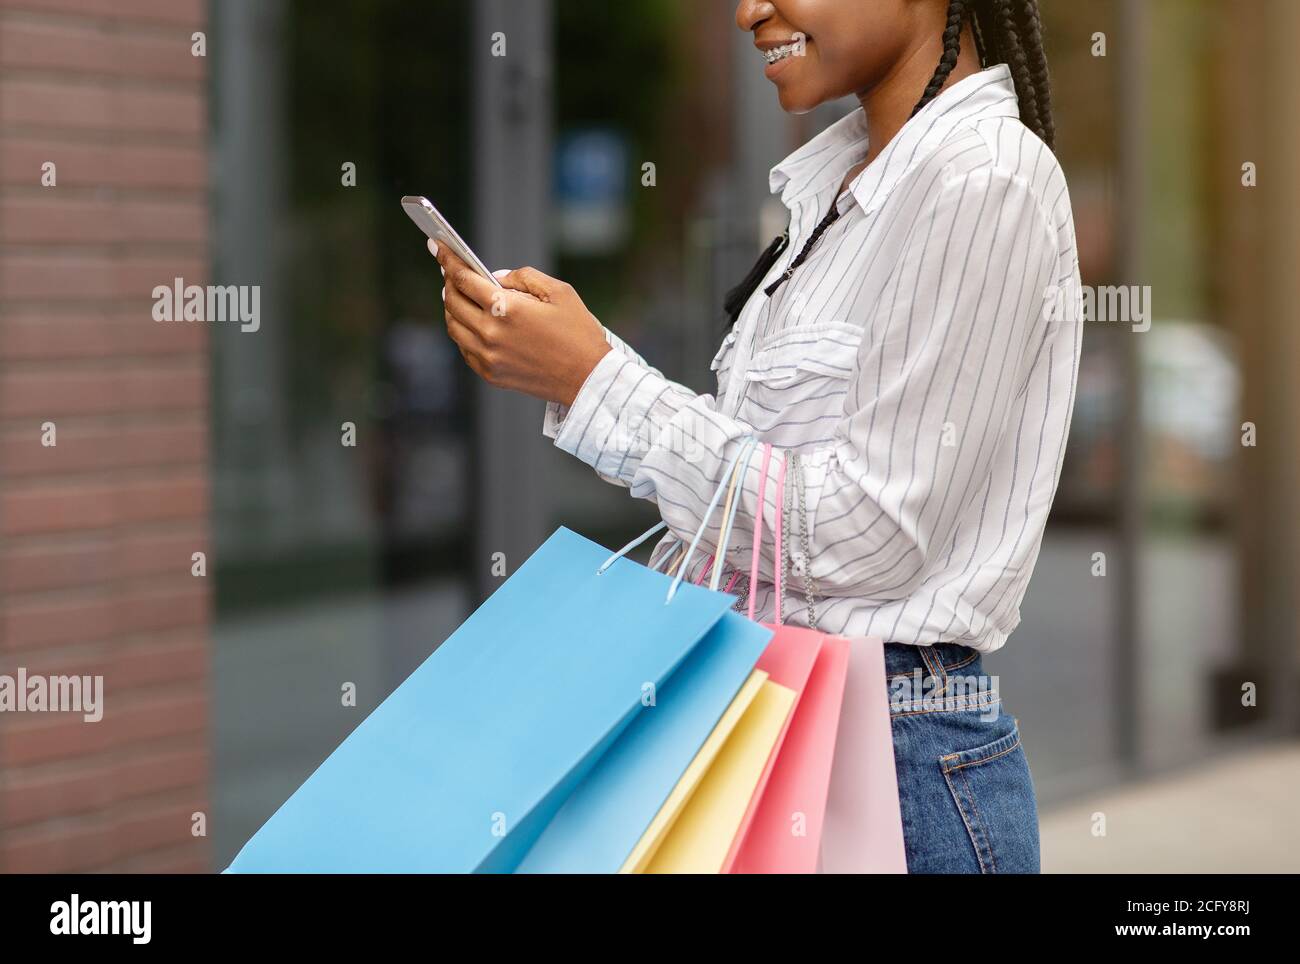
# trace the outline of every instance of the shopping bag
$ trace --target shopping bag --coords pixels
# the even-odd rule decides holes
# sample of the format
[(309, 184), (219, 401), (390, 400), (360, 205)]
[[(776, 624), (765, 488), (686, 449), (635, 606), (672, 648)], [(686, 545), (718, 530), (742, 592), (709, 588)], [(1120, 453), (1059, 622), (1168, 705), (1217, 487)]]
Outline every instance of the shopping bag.
[(624, 558), (598, 573), (609, 551), (562, 527), (402, 684), (357, 727), (247, 843), (229, 867), (233, 872), (453, 872), (513, 870), (593, 764), (640, 710), (644, 685), (659, 687), (727, 612), (733, 597), (688, 584), (665, 605), (670, 578)]
[(767, 672), (772, 681), (791, 690), (794, 695), (794, 701), (785, 725), (778, 735), (765, 766), (756, 784), (752, 795), (720, 870), (724, 873), (730, 872), (748, 832), (778, 761), (784, 754), (789, 732), (799, 715), (805, 690), (822, 648), (823, 634), (798, 627), (777, 624), (763, 624), (774, 633), (773, 638), (757, 663), (757, 667)]
[(620, 869), (620, 873), (643, 873), (667, 834), (695, 792), (767, 680), (767, 674), (759, 670), (754, 670), (729, 705), (718, 722), (638, 841)]
[(822, 834), (820, 870), (829, 873), (907, 873), (886, 681), (883, 642), (875, 637), (857, 637), (850, 639), (850, 655)]
[(795, 699), (795, 692), (764, 678), (749, 704), (658, 843), (637, 866), (627, 869), (645, 873), (719, 873), (774, 746), (786, 723)]
[(643, 708), (565, 801), (518, 867), (520, 873), (607, 873), (619, 870), (743, 685), (772, 636), (772, 631), (729, 611), (653, 694), (653, 704)]
[[(726, 869), (735, 858), (736, 842), (743, 837), (781, 747), (798, 700), (817, 659), (823, 639), (819, 633), (778, 625), (768, 626), (775, 634), (756, 666), (768, 677), (732, 732), (718, 734), (693, 765), (690, 776), (675, 790), (671, 803), (658, 817), (625, 867), (634, 872), (718, 872)], [(752, 447), (732, 480), (716, 560), (725, 558), (736, 505), (733, 499), (735, 480), (743, 475)], [(771, 455), (767, 446), (760, 478), (759, 497), (761, 506)], [(755, 548), (761, 543), (761, 511), (755, 526)], [(712, 572), (715, 587), (722, 572), (720, 566)], [(699, 577), (701, 581), (714, 565), (710, 562)], [(708, 754), (720, 742), (716, 759)], [(757, 568), (757, 547), (751, 569)], [(753, 594), (749, 613), (753, 616)]]
[[(727, 707), (753, 667), (771, 633), (728, 612), (667, 681), (651, 702), (598, 760), (558, 810), (518, 868), (520, 872), (595, 872), (616, 870), (625, 859)], [(756, 442), (751, 440), (740, 447), (706, 509), (689, 551), (694, 552), (722, 493), (740, 461)], [(619, 557), (666, 526), (662, 522), (611, 556)], [(683, 567), (664, 599), (670, 604), (686, 571)]]
[[(788, 535), (790, 497), (786, 484), (787, 460), (783, 458), (776, 483), (775, 540), (775, 637), (765, 656), (779, 652), (780, 645), (793, 646), (798, 640), (811, 655), (814, 665), (802, 666), (795, 686), (800, 694), (787, 728), (776, 746), (723, 866), (723, 872), (758, 873), (803, 873), (815, 871), (847, 660), (846, 641), (817, 632), (811, 588), (808, 592), (810, 629), (782, 626), (782, 609), (788, 565), (791, 557)], [(756, 581), (771, 447), (765, 446), (761, 471), (750, 568), (751, 586)], [(802, 531), (807, 531), (798, 458), (788, 457), (796, 471), (795, 488), (800, 490), (799, 514)], [(751, 592), (749, 613), (752, 619), (755, 601)]]
[[(881, 640), (825, 637), (821, 653), (827, 661), (815, 668), (769, 778), (755, 805), (755, 815), (746, 834), (738, 840), (732, 872), (807, 872), (817, 869), (847, 872), (907, 872)], [(794, 467), (801, 533), (808, 533), (798, 456), (790, 453), (780, 466), (776, 499), (776, 623), (781, 623), (784, 560), (792, 558), (782, 540), (791, 502), (785, 482), (788, 460)], [(816, 626), (810, 570), (803, 567), (809, 607), (809, 626)], [(765, 449), (758, 499), (761, 508), (771, 449)], [(762, 508), (755, 524), (754, 546), (760, 545)], [(751, 563), (751, 583), (757, 578), (757, 549)], [(800, 566), (809, 567), (812, 560), (804, 558)]]
[(806, 685), (747, 830), (740, 838), (728, 870), (732, 873), (813, 873), (817, 867), (849, 658), (849, 640), (827, 635), (822, 641), (817, 660)]

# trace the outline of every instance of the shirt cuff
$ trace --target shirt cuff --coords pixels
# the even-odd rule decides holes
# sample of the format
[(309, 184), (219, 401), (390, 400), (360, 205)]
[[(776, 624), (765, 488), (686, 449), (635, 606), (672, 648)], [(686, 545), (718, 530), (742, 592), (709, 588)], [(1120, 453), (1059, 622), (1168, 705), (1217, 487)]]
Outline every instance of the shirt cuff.
[[(578, 458), (605, 476), (629, 484), (639, 460), (640, 453), (635, 451), (649, 409), (662, 393), (654, 387), (668, 384), (661, 376), (614, 349), (607, 353), (592, 371), (559, 426), (555, 441), (556, 447)], [(640, 447), (648, 447), (648, 439), (640, 438)]]
[[(547, 438), (556, 439), (562, 431), (572, 407), (553, 401), (547, 403), (545, 413), (543, 427), (543, 433)], [(598, 372), (611, 356), (617, 355), (616, 351), (608, 351), (587, 376), (575, 399), (575, 407), (578, 400), (592, 383)]]
[(568, 412), (568, 407), (560, 403), (551, 401), (546, 404), (542, 431), (545, 437), (554, 440), (562, 428)]
[[(545, 437), (555, 440), (561, 432), (569, 411), (569, 406), (556, 402), (548, 402), (545, 409), (543, 431)], [(616, 354), (633, 360), (645, 366), (644, 360), (607, 328), (602, 326), (604, 337), (613, 350), (605, 355), (606, 360), (610, 355)], [(591, 380), (591, 376), (595, 374), (595, 368), (583, 386), (584, 390)], [(578, 393), (581, 395), (583, 388)]]

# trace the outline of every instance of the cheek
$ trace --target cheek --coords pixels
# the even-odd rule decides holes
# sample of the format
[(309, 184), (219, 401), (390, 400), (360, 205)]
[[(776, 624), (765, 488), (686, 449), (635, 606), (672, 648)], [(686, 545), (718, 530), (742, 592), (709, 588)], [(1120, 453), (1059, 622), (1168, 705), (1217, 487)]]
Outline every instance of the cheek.
[(826, 98), (831, 99), (858, 92), (877, 83), (904, 54), (908, 34), (914, 29), (905, 0), (785, 0), (778, 5), (794, 27), (812, 38), (817, 51), (815, 78)]
[(819, 65), (821, 74), (830, 96), (837, 97), (855, 93), (873, 85), (888, 72), (890, 64), (888, 47), (878, 38), (862, 32), (855, 34), (842, 34), (831, 38), (830, 42), (820, 51)]

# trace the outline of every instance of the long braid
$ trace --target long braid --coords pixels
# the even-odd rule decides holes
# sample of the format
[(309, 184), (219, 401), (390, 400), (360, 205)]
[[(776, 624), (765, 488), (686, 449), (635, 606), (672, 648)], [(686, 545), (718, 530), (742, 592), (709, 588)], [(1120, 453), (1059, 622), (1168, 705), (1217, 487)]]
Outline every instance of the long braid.
[(1012, 10), (1012, 0), (992, 0), (997, 22), (1004, 60), (1010, 69), (1020, 102), (1020, 112), (1023, 123), (1036, 133), (1042, 130), (1039, 115), (1037, 95), (1031, 76), (1028, 57), (1023, 47)]
[(940, 92), (957, 63), (960, 51), (960, 42), (967, 0), (949, 0), (945, 29), (942, 36), (943, 50), (939, 63), (919, 102), (913, 109), (911, 116), (914, 116)]
[(1022, 38), (1022, 46), (1026, 53), (1033, 89), (1035, 94), (1040, 128), (1037, 133), (1048, 146), (1054, 148), (1055, 131), (1051, 107), (1051, 96), (1050, 77), (1044, 45), (1040, 13), (1036, 0), (1017, 0), (1015, 14), (1017, 28)]
[[(935, 71), (912, 112), (913, 117), (938, 96), (949, 79), (960, 55), (961, 34), (965, 21), (970, 21), (981, 68), (1000, 63), (1007, 64), (1013, 79), (1022, 122), (1052, 150), (1055, 146), (1055, 130), (1052, 116), (1050, 81), (1037, 0), (949, 0), (942, 38), (943, 51)], [(784, 250), (787, 240), (784, 234), (772, 242), (743, 281), (727, 294), (725, 304), (730, 326), (736, 322), (743, 307)], [(773, 291), (807, 257), (812, 245), (834, 219), (834, 205), (828, 216), (798, 254), (791, 267), (770, 287)]]
[(1055, 132), (1051, 111), (1050, 83), (1037, 0), (977, 0), (972, 20), (985, 48), (982, 67), (997, 63), (1006, 63), (1011, 72), (1020, 106), (1021, 120), (1050, 148), (1054, 148)]
[(935, 72), (912, 113), (913, 117), (939, 94), (951, 73), (960, 51), (960, 30), (968, 13), (982, 68), (997, 63), (1007, 63), (1015, 85), (1022, 121), (1050, 147), (1054, 147), (1055, 132), (1051, 114), (1050, 83), (1037, 0), (950, 0), (943, 35), (943, 52)]
[(982, 69), (988, 66), (991, 61), (988, 42), (985, 35), (978, 8), (975, 8), (970, 18), (977, 56)]
[(983, 56), (981, 60), (981, 68), (1004, 62), (1005, 58), (999, 42), (999, 29), (994, 13), (994, 7), (986, 0), (981, 0), (976, 3), (972, 16), (973, 32), (980, 38), (983, 49)]

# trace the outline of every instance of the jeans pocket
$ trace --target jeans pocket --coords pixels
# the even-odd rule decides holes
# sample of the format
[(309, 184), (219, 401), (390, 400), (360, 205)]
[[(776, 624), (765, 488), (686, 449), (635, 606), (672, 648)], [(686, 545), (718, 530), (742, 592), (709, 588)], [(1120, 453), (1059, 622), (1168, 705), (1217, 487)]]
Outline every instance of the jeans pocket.
[(939, 757), (939, 766), (964, 823), (982, 873), (1038, 873), (1040, 868), (1038, 819), (1032, 781), (1020, 739), (1018, 723), (1013, 723), (1011, 732), (986, 745)]

